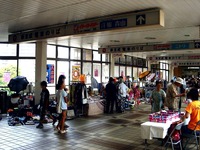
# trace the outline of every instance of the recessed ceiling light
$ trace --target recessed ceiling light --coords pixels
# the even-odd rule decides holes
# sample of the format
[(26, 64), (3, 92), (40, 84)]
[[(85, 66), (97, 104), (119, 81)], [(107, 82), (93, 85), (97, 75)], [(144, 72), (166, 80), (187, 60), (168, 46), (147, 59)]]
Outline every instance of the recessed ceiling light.
[(157, 39), (154, 37), (145, 37), (145, 39), (152, 40)]
[(110, 40), (110, 42), (115, 42), (113, 43), (121, 42), (118, 40)]
[(190, 35), (188, 34), (183, 35), (186, 37), (190, 37)]

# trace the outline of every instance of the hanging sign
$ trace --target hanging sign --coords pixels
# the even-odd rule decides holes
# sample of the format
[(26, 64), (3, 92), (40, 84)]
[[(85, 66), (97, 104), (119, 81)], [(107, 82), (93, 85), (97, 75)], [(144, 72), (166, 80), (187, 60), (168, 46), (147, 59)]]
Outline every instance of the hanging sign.
[(25, 31), (20, 31), (20, 32), (9, 35), (9, 42), (11, 43), (29, 41), (44, 39), (57, 37), (64, 36), (89, 33), (94, 32), (100, 32), (114, 30), (119, 29), (132, 28), (144, 26), (151, 27), (149, 26), (158, 27), (163, 27), (164, 25), (164, 14), (162, 10), (158, 9), (148, 9), (150, 10), (145, 10), (141, 11), (119, 14), (97, 18), (79, 21), (75, 22), (71, 22), (65, 25), (61, 25), (58, 27), (52, 27), (42, 29)]
[(47, 28), (35, 30), (23, 32), (18, 33), (9, 35), (9, 42), (12, 43), (27, 41), (31, 41), (36, 40), (44, 39), (56, 37), (64, 36), (66, 32), (66, 25), (63, 25), (61, 26), (49, 28)]
[(174, 62), (173, 61), (172, 66), (200, 66), (200, 62)]
[(187, 56), (175, 55), (173, 56), (151, 56), (146, 58), (146, 59), (151, 61), (160, 60), (196, 60), (200, 59), (200, 55), (187, 55), (189, 56), (185, 55)]
[(165, 51), (172, 50), (184, 50), (197, 48), (198, 46), (200, 47), (200, 45), (197, 44), (199, 43), (196, 43), (196, 48), (194, 42), (190, 42), (188, 43), (171, 43), (163, 44), (147, 45), (140, 45), (126, 46), (114, 47), (100, 48), (99, 47), (98, 52), (102, 54), (105, 53), (122, 53), (137, 52), (141, 52), (156, 51), (160, 51), (167, 50)]

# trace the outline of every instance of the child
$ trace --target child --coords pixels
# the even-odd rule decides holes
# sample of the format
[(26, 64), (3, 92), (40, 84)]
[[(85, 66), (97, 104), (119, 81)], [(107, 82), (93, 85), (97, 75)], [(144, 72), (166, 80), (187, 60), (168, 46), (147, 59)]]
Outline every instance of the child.
[(66, 133), (66, 130), (64, 129), (66, 116), (67, 112), (67, 104), (68, 100), (67, 98), (67, 94), (64, 90), (65, 86), (65, 84), (63, 80), (59, 82), (58, 81), (58, 86), (57, 84), (58, 90), (56, 94), (57, 106), (57, 113), (61, 114), (60, 115), (59, 123), (58, 124), (56, 128), (60, 133)]
[(133, 88), (134, 98), (136, 106), (139, 107), (140, 102), (139, 97), (140, 99), (140, 92), (138, 84), (137, 86)]
[(40, 122), (38, 126), (35, 127), (38, 128), (42, 129), (43, 128), (43, 124), (42, 123), (45, 117), (45, 115), (48, 109), (49, 103), (49, 92), (47, 88), (45, 87), (47, 87), (47, 83), (46, 81), (42, 81), (40, 84), (42, 89), (42, 91), (40, 95), (41, 95), (40, 102)]

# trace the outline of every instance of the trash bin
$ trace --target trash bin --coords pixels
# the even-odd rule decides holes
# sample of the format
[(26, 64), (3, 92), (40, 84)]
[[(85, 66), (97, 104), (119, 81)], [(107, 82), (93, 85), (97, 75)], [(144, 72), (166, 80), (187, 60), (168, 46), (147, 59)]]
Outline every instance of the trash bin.
[(7, 113), (8, 105), (7, 95), (7, 91), (0, 91), (0, 108), (1, 114), (3, 114)]

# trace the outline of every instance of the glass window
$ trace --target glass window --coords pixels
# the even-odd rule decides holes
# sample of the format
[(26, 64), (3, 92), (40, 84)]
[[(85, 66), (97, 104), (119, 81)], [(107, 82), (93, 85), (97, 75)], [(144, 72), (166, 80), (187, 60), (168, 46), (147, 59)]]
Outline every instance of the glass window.
[(132, 79), (132, 67), (127, 67), (127, 71), (126, 76), (130, 76)]
[(138, 68), (138, 73), (137, 77), (139, 77), (139, 76), (142, 72), (142, 68)]
[(109, 79), (109, 64), (103, 63), (102, 66), (102, 81), (103, 83), (107, 83)]
[(47, 82), (49, 85), (50, 86), (54, 86), (55, 87), (56, 78), (55, 77), (55, 69), (56, 71), (55, 65), (55, 61), (53, 60), (47, 60), (47, 68), (46, 72), (47, 72), (46, 76), (47, 78)]
[(115, 63), (119, 63), (120, 62), (118, 57), (116, 58), (114, 58)]
[(169, 64), (166, 64), (166, 70), (169, 70)]
[(91, 62), (92, 58), (92, 50), (83, 50), (83, 60), (90, 60)]
[[(119, 77), (119, 66), (116, 65), (114, 68), (114, 77)], [(112, 68), (111, 67), (111, 69), (112, 69)]]
[(98, 51), (93, 51), (93, 60), (98, 61), (102, 60), (101, 59), (101, 54), (98, 53)]
[(36, 47), (37, 46), (33, 43), (29, 43), (25, 44), (19, 44), (19, 56), (24, 57), (35, 57)]
[(138, 78), (138, 71), (136, 67), (133, 67), (133, 76), (135, 80)]
[(69, 62), (67, 61), (57, 61), (57, 76), (56, 80), (57, 78), (56, 82), (57, 82), (60, 75), (65, 75), (66, 76), (65, 83), (67, 85), (69, 85)]
[(91, 84), (91, 80), (92, 70), (92, 64), (90, 63), (83, 63), (83, 74), (85, 74), (86, 78), (86, 84)]
[(126, 64), (131, 65), (132, 65), (132, 57), (131, 56), (127, 56), (126, 60)]
[(0, 49), (1, 51), (0, 56), (16, 56), (16, 48), (17, 50), (16, 44), (0, 44)]
[(63, 58), (68, 59), (69, 57), (69, 48), (67, 47), (58, 47), (58, 58)]
[(120, 66), (120, 76), (123, 76), (124, 78), (125, 74), (125, 67), (124, 66)]
[(102, 62), (109, 62), (109, 54), (102, 54)]
[(8, 82), (9, 84), (10, 79), (17, 76), (17, 60), (0, 60), (0, 86), (7, 86)]
[(47, 45), (47, 58), (56, 58), (56, 46), (51, 45)]
[(81, 49), (75, 48), (71, 48), (71, 54), (70, 55), (71, 59), (80, 60), (81, 60)]
[(55, 86), (49, 86), (48, 84), (47, 89), (49, 90), (50, 96), (52, 94), (56, 94)]
[(101, 64), (97, 63), (93, 63), (93, 77), (98, 81), (96, 82), (101, 83)]
[(70, 71), (70, 81), (79, 81), (79, 78), (81, 74), (81, 62), (71, 62)]
[(147, 71), (147, 68), (143, 68), (143, 72)]
[(18, 75), (26, 77), (28, 81), (33, 83), (34, 86), (35, 82), (35, 59), (19, 59), (19, 62)]

